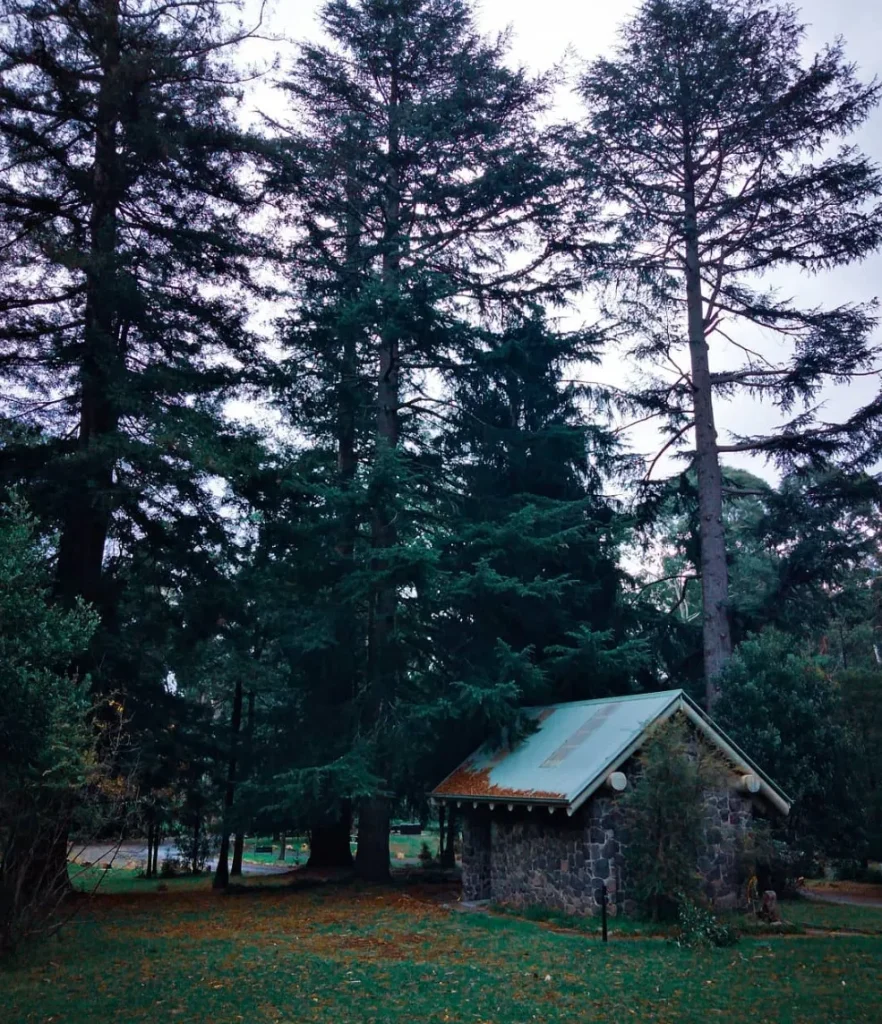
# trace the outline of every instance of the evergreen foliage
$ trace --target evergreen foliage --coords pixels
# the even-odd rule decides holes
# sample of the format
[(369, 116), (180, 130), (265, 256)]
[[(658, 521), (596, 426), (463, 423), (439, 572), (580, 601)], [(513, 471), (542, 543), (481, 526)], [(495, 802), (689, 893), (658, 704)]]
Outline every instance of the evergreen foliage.
[(0, 309), (5, 437), (2, 467), (6, 480), (25, 480), (37, 512), (60, 528), (56, 589), (68, 601), (83, 597), (111, 621), (119, 595), (114, 567), (143, 543), (154, 567), (171, 552), (182, 571), (225, 532), (208, 489), (211, 478), (232, 470), (237, 433), (222, 415), (222, 402), (242, 384), (242, 363), (255, 364), (255, 346), (246, 324), (258, 239), (244, 228), (261, 195), (248, 172), (260, 147), (235, 126), (236, 73), (225, 54), (242, 34), (224, 23), (221, 6), (209, 0), (174, 4), (99, 0), (77, 3), (38, 0), (3, 4), (0, 214), (3, 236), (4, 281)]
[[(401, 720), (395, 708), (412, 662), (422, 656), (423, 626), (418, 616), (434, 561), (425, 533), (437, 463), (427, 448), (426, 416), (436, 416), (444, 401), (432, 394), (432, 373), (453, 374), (475, 347), (475, 317), (500, 304), (514, 305), (524, 293), (562, 294), (568, 280), (544, 272), (545, 257), (512, 272), (511, 257), (553, 224), (554, 193), (561, 185), (536, 126), (550, 84), (506, 65), (506, 39), (485, 40), (476, 32), (471, 8), (461, 0), (330, 0), (320, 18), (332, 46), (305, 45), (284, 87), (293, 100), (293, 115), (273, 186), (303, 232), (292, 250), (292, 271), (299, 273), (304, 301), (285, 326), (284, 340), (292, 347), (288, 389), (309, 410), (316, 387), (330, 386), (333, 402), (306, 430), (337, 449), (337, 486), (345, 493), (338, 535), (339, 586), (345, 599), (360, 606), (344, 650), (362, 650), (362, 664), (339, 663), (338, 700), (356, 693), (354, 728), (372, 748), (373, 773), (392, 786)], [(374, 878), (388, 875), (388, 843), (372, 852), (367, 842), (359, 843), (359, 871)], [(361, 823), (388, 815), (386, 791), (361, 806)], [(385, 836), (387, 827), (378, 821), (369, 834)], [(364, 500), (353, 502), (359, 484)], [(315, 368), (304, 378), (303, 363)]]
[[(135, 787), (153, 875), (162, 838), (173, 835), (194, 872), (218, 849), (217, 888), (242, 871), (244, 832), (310, 834), (312, 867), (351, 866), (350, 832), (358, 824), (357, 872), (373, 881), (388, 878), (390, 815), (429, 816), (425, 793), (483, 739), (518, 739), (522, 706), (682, 686), (716, 700), (724, 726), (796, 799), (788, 838), (851, 859), (880, 854), (880, 684), (878, 402), (836, 425), (811, 410), (822, 386), (873, 370), (873, 305), (802, 308), (767, 289), (765, 275), (783, 266), (814, 272), (862, 258), (880, 243), (880, 171), (845, 139), (873, 110), (880, 88), (861, 84), (838, 43), (805, 64), (796, 13), (763, 0), (646, 0), (624, 30), (620, 50), (589, 65), (577, 86), (590, 115), (582, 125), (550, 124), (558, 73), (534, 76), (512, 63), (508, 36), (482, 37), (470, 0), (326, 0), (320, 12), (321, 42), (303, 42), (276, 84), (285, 111), (247, 128), (253, 76), (241, 48), (257, 34), (222, 0), (0, 0), (0, 485), (16, 494), (0, 512), (0, 912), (16, 922), (64, 895), (68, 836), (98, 823), (115, 833), (129, 825), (117, 797)], [(640, 899), (655, 915), (692, 904), (703, 791), (718, 769), (677, 723), (657, 732), (626, 802)], [(666, 447), (690, 460), (676, 478), (642, 481), (613, 421), (623, 405), (665, 423)], [(715, 404), (744, 393), (770, 401), (791, 420), (774, 436), (716, 439)], [(625, 336), (643, 365), (674, 374), (619, 393), (583, 378)], [(776, 486), (719, 461), (731, 451), (767, 455), (784, 471)], [(599, 324), (576, 326), (562, 317), (590, 284), (605, 295)], [(457, 816), (443, 821), (445, 866), (453, 861)], [(270, 413), (260, 429), (244, 425), (241, 410)]]
[[(871, 407), (841, 425), (817, 421), (811, 404), (826, 380), (849, 380), (873, 366), (873, 305), (843, 304), (830, 309), (798, 306), (763, 284), (763, 277), (780, 266), (814, 273), (860, 259), (877, 248), (882, 238), (882, 176), (876, 166), (853, 146), (831, 147), (864, 122), (880, 98), (878, 83), (861, 84), (838, 42), (804, 64), (799, 55), (804, 31), (793, 8), (757, 0), (646, 0), (623, 30), (617, 55), (592, 62), (579, 87), (588, 109), (588, 128), (574, 146), (587, 189), (607, 203), (614, 242), (608, 254), (617, 301), (616, 313), (633, 331), (635, 355), (667, 372), (633, 399), (664, 420), (668, 449), (683, 447), (687, 435), (694, 434), (693, 466), (697, 483), (706, 701), (711, 706), (718, 690), (714, 681), (732, 651), (720, 457), (727, 452), (760, 451), (786, 465), (824, 462), (843, 451), (858, 467), (877, 450), (866, 430), (877, 420)], [(769, 401), (791, 418), (774, 436), (740, 436), (731, 445), (719, 442), (714, 421), (716, 403), (744, 393)], [(680, 351), (685, 348), (690, 363), (683, 369)]]
[(696, 866), (705, 838), (704, 794), (725, 779), (725, 767), (719, 756), (691, 733), (685, 721), (675, 718), (659, 725), (640, 751), (638, 779), (621, 800), (628, 836), (627, 859), (629, 888), (643, 908), (655, 920), (671, 914), (680, 904), (700, 897), (700, 878)]
[(720, 726), (768, 772), (793, 800), (793, 807), (783, 826), (789, 838), (806, 844), (807, 850), (854, 858), (863, 854), (865, 840), (860, 803), (869, 796), (856, 785), (855, 741), (842, 712), (840, 692), (829, 671), (829, 661), (781, 633), (771, 629), (742, 641), (722, 679), (723, 691), (718, 712)]
[(72, 677), (63, 667), (83, 652), (97, 626), (96, 616), (81, 603), (69, 610), (52, 601), (49, 567), (33, 520), (20, 500), (14, 497), (0, 507), (0, 746), (4, 752), (0, 762), (0, 952), (8, 950), (24, 937), (47, 926), (67, 885), (66, 875), (61, 879), (46, 851), (61, 842), (65, 846), (74, 797), (99, 780), (87, 679)]
[[(776, 487), (745, 471), (721, 467), (726, 492), (723, 513), (728, 545), (727, 564), (731, 585), (730, 614), (734, 643), (771, 626), (795, 638), (798, 647), (810, 634), (819, 646), (847, 645), (852, 629), (865, 629), (871, 621), (871, 586), (878, 566), (878, 482), (867, 474), (836, 471), (787, 474)], [(695, 475), (688, 471), (661, 487), (644, 513), (651, 522), (643, 529), (651, 549), (661, 552), (657, 574), (645, 573), (641, 595), (645, 618), (653, 607), (662, 613), (653, 631), (653, 646), (672, 676), (697, 689), (701, 673), (701, 616), (699, 515)], [(864, 659), (873, 649), (867, 636), (861, 644)], [(843, 650), (839, 658), (849, 661), (849, 650)]]

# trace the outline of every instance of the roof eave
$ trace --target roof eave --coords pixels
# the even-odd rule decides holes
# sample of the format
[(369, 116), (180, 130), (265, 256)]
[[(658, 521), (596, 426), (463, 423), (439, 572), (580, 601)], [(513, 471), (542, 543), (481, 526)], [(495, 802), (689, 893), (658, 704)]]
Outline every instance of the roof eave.
[(792, 804), (792, 799), (771, 780), (684, 692), (681, 696), (681, 706), (688, 719), (732, 761), (747, 772), (754, 774), (761, 782), (760, 794), (783, 815), (788, 817)]
[(441, 802), (445, 801), (460, 804), (511, 804), (525, 806), (551, 806), (557, 808), (568, 808), (568, 802), (566, 797), (555, 798), (526, 796), (522, 795), (515, 796), (506, 794), (486, 795), (443, 793), (433, 791), (429, 794), (432, 799)]

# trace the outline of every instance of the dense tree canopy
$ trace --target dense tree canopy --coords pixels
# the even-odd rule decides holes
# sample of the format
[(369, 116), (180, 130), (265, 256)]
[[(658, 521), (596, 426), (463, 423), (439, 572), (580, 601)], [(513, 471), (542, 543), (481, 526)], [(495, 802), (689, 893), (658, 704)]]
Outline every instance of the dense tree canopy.
[[(809, 410), (825, 381), (874, 372), (873, 299), (821, 310), (781, 300), (763, 276), (781, 265), (816, 271), (866, 256), (882, 239), (880, 170), (842, 139), (869, 116), (880, 90), (861, 83), (838, 43), (805, 64), (796, 12), (761, 0), (647, 0), (623, 30), (621, 48), (571, 83), (589, 110), (583, 124), (554, 124), (555, 73), (535, 76), (512, 64), (507, 37), (483, 38), (469, 0), (328, 0), (320, 10), (321, 40), (279, 53), (273, 117), (249, 109), (254, 76), (241, 47), (254, 33), (216, 0), (0, 0), (0, 739), (8, 754), (0, 772), (0, 886), (19, 869), (63, 879), (65, 847), (97, 793), (116, 830), (144, 830), (153, 875), (164, 837), (176, 837), (191, 870), (217, 858), (216, 886), (241, 872), (244, 833), (308, 836), (312, 867), (351, 867), (372, 880), (388, 878), (391, 816), (429, 816), (426, 794), (482, 738), (519, 735), (523, 706), (681, 686), (717, 705), (727, 730), (797, 798), (789, 838), (856, 860), (878, 854), (882, 837), (880, 739), (879, 410), (870, 405), (847, 423), (824, 424)], [(697, 438), (683, 471), (661, 482), (629, 450), (617, 418), (624, 408), (663, 421), (668, 453)], [(717, 439), (714, 404), (741, 392), (773, 401), (791, 420), (774, 436)], [(623, 337), (649, 370), (675, 365), (674, 378), (616, 392), (585, 380)], [(725, 453), (750, 450), (777, 458), (776, 482), (725, 466)], [(598, 322), (579, 322), (596, 285), (605, 298)], [(760, 348), (769, 332), (784, 337), (785, 357)], [(103, 795), (110, 778), (127, 797), (124, 811)], [(447, 819), (446, 858), (453, 860), (456, 816)], [(738, 361), (709, 361), (725, 343)]]

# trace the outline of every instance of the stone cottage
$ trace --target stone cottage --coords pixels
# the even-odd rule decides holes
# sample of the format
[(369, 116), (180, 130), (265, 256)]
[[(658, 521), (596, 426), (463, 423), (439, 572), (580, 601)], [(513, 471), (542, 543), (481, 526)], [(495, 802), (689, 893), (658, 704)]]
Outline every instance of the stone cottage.
[(699, 741), (719, 749), (730, 772), (725, 785), (706, 794), (706, 847), (696, 866), (705, 881), (706, 892), (717, 907), (731, 907), (741, 901), (736, 850), (751, 828), (753, 815), (788, 814), (790, 799), (718, 728), (681, 689), (654, 693), (554, 705), (528, 710), (535, 721), (536, 730), (512, 747), (479, 749), (433, 791), (434, 800), (460, 808), (463, 824), (462, 880), (465, 900), (495, 900), (519, 906), (536, 904), (582, 914), (596, 912), (602, 882), (607, 886), (610, 913), (629, 913), (635, 905), (629, 898), (620, 796), (634, 781), (635, 756), (653, 727), (678, 713), (686, 717)]

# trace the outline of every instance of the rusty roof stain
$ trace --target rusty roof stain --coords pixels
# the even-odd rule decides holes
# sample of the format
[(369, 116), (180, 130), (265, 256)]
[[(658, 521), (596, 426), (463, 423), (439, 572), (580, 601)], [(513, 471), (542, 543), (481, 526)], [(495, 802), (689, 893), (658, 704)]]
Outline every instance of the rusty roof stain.
[(538, 800), (553, 800), (560, 801), (565, 799), (565, 794), (557, 792), (537, 790), (509, 789), (490, 783), (491, 765), (477, 770), (464, 764), (442, 782), (434, 791), (436, 795), (447, 795), (477, 797), (492, 797), (518, 799), (534, 798)]

